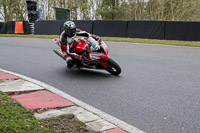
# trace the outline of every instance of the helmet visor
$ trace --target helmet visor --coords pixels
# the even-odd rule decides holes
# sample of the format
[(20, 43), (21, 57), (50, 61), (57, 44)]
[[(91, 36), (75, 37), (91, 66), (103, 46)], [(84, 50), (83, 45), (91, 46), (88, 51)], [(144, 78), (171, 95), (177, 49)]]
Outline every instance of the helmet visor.
[(65, 32), (69, 37), (71, 37), (75, 36), (76, 30), (76, 28), (72, 29), (66, 29)]

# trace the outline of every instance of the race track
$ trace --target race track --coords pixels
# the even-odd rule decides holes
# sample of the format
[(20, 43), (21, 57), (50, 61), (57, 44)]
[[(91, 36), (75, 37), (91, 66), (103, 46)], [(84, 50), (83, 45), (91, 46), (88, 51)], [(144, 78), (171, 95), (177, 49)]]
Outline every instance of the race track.
[(95, 107), (146, 132), (162, 133), (160, 132), (170, 133), (174, 132), (179, 133), (196, 132), (200, 132), (200, 52), (200, 48), (173, 46), (159, 45), (141, 44), (127, 43), (107, 42), (110, 52), (110, 56), (122, 67), (122, 72), (120, 76), (114, 76), (105, 71), (82, 69), (74, 69), (68, 70), (64, 61), (52, 51), (55, 47), (51, 39), (12, 38), (4, 37), (0, 37), (0, 68), (19, 73), (41, 81), (51, 85), (90, 105)]

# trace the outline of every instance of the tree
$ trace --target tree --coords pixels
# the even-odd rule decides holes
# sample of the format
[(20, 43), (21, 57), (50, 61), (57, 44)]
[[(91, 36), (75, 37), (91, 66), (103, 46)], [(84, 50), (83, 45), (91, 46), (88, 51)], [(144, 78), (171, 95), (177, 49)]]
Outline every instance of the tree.
[[(55, 0), (34, 0), (37, 1), (43, 1), (46, 5), (46, 20), (55, 20), (55, 11), (54, 7), (61, 8), (66, 8), (70, 10), (70, 18), (73, 20), (131, 20), (158, 20), (181, 21), (199, 21), (200, 17), (200, 0)], [(20, 20), (26, 20), (27, 13), (25, 0), (0, 0), (0, 13), (5, 21)]]
[(161, 20), (163, 17), (163, 12), (162, 14), (163, 10), (163, 5), (161, 4), (165, 1), (162, 0), (149, 0), (148, 4), (147, 2), (146, 11), (146, 19), (151, 20)]
[(97, 9), (97, 15), (99, 15), (103, 18), (101, 19), (110, 20), (119, 20), (121, 18), (122, 12), (120, 1), (121, 2), (120, 0), (102, 0), (101, 3), (101, 4)]
[(90, 0), (81, 0), (79, 1), (80, 13), (81, 15), (79, 16), (83, 19), (81, 20), (90, 20), (91, 16), (90, 7), (88, 6), (92, 3), (91, 2)]
[(0, 10), (0, 12), (3, 17), (5, 21), (10, 21), (14, 20), (21, 21), (26, 20), (26, 12), (25, 1), (13, 0), (0, 0), (0, 3), (2, 10)]

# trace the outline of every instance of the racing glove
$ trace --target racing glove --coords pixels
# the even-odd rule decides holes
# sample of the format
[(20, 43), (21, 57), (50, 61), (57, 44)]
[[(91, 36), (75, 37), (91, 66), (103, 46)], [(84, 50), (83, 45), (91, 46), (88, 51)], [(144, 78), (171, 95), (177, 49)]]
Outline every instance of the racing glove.
[(100, 37), (96, 35), (91, 35), (93, 39), (94, 38), (96, 41), (99, 40)]

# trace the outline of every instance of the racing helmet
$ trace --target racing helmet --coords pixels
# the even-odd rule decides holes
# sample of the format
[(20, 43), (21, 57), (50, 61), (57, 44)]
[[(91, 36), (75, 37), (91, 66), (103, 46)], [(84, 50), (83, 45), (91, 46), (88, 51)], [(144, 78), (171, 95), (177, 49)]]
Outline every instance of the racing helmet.
[(64, 30), (67, 36), (72, 37), (74, 37), (76, 34), (76, 26), (74, 22), (72, 21), (66, 21), (64, 24)]

